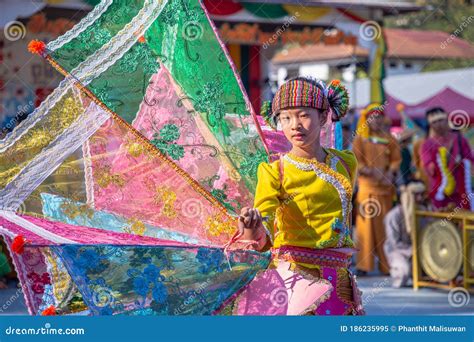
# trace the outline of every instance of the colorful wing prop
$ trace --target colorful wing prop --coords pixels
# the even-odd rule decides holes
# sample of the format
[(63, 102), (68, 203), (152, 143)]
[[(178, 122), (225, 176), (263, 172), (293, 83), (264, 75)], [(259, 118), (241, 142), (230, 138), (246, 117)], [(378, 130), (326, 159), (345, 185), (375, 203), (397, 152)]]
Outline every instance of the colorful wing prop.
[(63, 36), (47, 44), (34, 40), (28, 48), (46, 58), (65, 78), (43, 103), (0, 142), (0, 232), (9, 246), (31, 314), (211, 314), (268, 264), (269, 254), (249, 251), (223, 251), (236, 229), (235, 215), (244, 205), (252, 205), (256, 170), (260, 162), (268, 160), (268, 151), (255, 115), (234, 67), (201, 2), (194, 0), (104, 0), (78, 24)]

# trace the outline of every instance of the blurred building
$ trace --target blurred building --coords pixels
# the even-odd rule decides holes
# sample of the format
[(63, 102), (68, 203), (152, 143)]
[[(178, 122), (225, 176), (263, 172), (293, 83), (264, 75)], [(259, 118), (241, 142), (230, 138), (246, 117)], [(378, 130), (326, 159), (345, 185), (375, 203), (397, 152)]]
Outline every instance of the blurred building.
[[(269, 99), (279, 83), (291, 76), (299, 74), (310, 74), (325, 79), (334, 74), (349, 77), (359, 70), (371, 72), (371, 95), (380, 96), (383, 69), (376, 67), (383, 57), (384, 40), (380, 24), (385, 16), (420, 10), (414, 1), (377, 1), (373, 0), (355, 1), (339, 1), (267, 0), (263, 2), (247, 0), (203, 0), (205, 5), (240, 74), (254, 108), (258, 111), (262, 99)], [(35, 108), (58, 84), (62, 77), (44, 61), (29, 54), (27, 44), (32, 38), (47, 42), (64, 33), (83, 18), (98, 1), (94, 0), (5, 0), (1, 8), (5, 9), (0, 36), (0, 122), (2, 129), (0, 136), (5, 134)], [(280, 57), (282, 62), (285, 54), (303, 59), (300, 64), (277, 62)], [(318, 54), (324, 54), (324, 63), (316, 59), (310, 60)], [(302, 46), (303, 51), (290, 52), (292, 46)], [(417, 68), (416, 63), (412, 63), (413, 70)], [(401, 65), (394, 65), (395, 70)]]
[[(454, 37), (447, 33), (438, 31), (425, 31), (385, 28), (384, 32), (387, 48), (384, 60), (385, 77), (383, 81), (387, 112), (396, 125), (401, 119), (396, 107), (397, 103), (403, 103), (408, 116), (419, 121), (423, 121), (427, 109), (436, 106), (443, 106), (448, 112), (461, 111), (466, 113), (474, 120), (474, 68), (433, 72), (421, 72), (426, 63), (436, 60), (474, 59), (474, 46), (467, 41)], [(346, 84), (351, 95), (351, 104), (353, 108), (360, 109), (366, 107), (371, 101), (369, 72), (369, 50), (355, 46), (351, 48), (336, 46), (326, 46), (318, 44), (285, 48), (275, 55), (272, 61), (275, 71), (275, 76), (281, 83), (285, 75), (293, 76), (310, 74), (326, 80), (339, 76)]]
[[(219, 1), (205, 0), (204, 3), (219, 31), (221, 37), (228, 47), (230, 54), (241, 74), (242, 79), (254, 107), (258, 110), (262, 99), (269, 99), (279, 83), (292, 76), (308, 74), (325, 79), (334, 74), (351, 73), (355, 66), (368, 71), (378, 57), (377, 51), (383, 43), (381, 23), (385, 16), (405, 13), (422, 9), (412, 1), (299, 1), (280, 1), (274, 0), (262, 2), (248, 0), (237, 1), (225, 0)], [(323, 64), (310, 59), (315, 54), (324, 59)], [(383, 76), (381, 71), (375, 78)]]

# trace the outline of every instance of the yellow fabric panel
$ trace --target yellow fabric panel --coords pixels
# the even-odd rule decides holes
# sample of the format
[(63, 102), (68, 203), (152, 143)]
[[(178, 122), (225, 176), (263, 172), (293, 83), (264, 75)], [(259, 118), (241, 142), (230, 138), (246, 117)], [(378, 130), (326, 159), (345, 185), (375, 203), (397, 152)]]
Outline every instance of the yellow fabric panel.
[(4, 187), (34, 158), (45, 148), (52, 142), (84, 112), (81, 101), (70, 92), (57, 102), (48, 115), (31, 128), (9, 148), (4, 152), (0, 154), (0, 188)]

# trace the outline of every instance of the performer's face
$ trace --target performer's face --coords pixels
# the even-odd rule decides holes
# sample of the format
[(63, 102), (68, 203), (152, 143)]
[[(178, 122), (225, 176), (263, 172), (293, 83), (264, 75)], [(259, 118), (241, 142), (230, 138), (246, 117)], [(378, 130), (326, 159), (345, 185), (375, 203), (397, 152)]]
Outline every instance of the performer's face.
[(326, 121), (327, 117), (327, 111), (322, 112), (316, 109), (307, 107), (299, 107), (283, 110), (282, 110), (278, 118), (278, 122), (287, 138), (293, 146), (301, 147), (314, 145), (319, 143), (320, 132), (322, 127)]
[(435, 121), (430, 124), (430, 128), (434, 130), (437, 134), (442, 134), (448, 131), (449, 131), (449, 127), (448, 120), (447, 118), (443, 118)]
[(384, 126), (384, 116), (380, 114), (372, 114), (367, 118), (367, 122), (371, 130), (377, 132), (382, 130)]

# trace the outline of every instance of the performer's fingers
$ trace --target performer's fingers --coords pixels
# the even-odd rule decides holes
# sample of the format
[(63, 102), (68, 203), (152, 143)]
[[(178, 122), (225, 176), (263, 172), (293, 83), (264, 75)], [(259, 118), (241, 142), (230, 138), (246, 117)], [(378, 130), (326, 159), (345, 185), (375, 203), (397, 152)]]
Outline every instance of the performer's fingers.
[(244, 216), (245, 217), (248, 213), (250, 209), (249, 207), (243, 207), (241, 210), (241, 216)]
[(250, 209), (246, 212), (245, 217), (245, 221), (244, 219), (245, 226), (246, 228), (250, 228), (251, 227), (252, 219), (252, 209)]
[(254, 209), (256, 210), (257, 218), (256, 228), (257, 227), (259, 227), (262, 223), (262, 218), (261, 214), (258, 209)]
[(248, 227), (253, 229), (255, 227), (256, 221), (256, 216), (255, 211), (254, 209), (250, 209), (250, 215), (251, 219), (250, 223)]
[(258, 211), (257, 209), (253, 209), (253, 228), (257, 228), (259, 224), (259, 216), (260, 216)]

